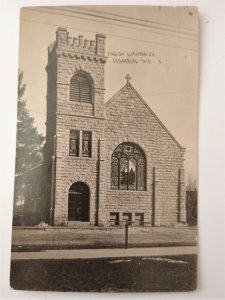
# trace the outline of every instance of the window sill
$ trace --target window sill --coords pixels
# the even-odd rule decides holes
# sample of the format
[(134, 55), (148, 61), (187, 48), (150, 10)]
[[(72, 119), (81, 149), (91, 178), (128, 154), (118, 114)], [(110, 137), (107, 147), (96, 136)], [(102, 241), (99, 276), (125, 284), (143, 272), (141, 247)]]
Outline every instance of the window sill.
[(82, 102), (69, 100), (69, 103), (82, 106), (85, 106), (90, 107), (88, 106), (92, 107), (93, 105), (93, 103)]
[(93, 157), (83, 157), (73, 156), (69, 156), (66, 158), (72, 159), (76, 159), (83, 160), (87, 159), (88, 160), (93, 159)]
[(111, 189), (106, 190), (110, 192), (114, 192), (125, 193), (123, 192), (128, 193), (132, 193), (130, 192), (134, 193), (132, 192), (139, 193), (145, 193), (149, 191), (147, 190), (125, 190)]

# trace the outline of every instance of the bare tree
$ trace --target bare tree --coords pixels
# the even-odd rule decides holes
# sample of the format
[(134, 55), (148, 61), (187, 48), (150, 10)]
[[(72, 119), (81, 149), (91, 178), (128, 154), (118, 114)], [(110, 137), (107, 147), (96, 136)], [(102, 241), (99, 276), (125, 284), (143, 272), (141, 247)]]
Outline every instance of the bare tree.
[(196, 191), (197, 189), (197, 183), (196, 178), (193, 178), (195, 177), (191, 174), (188, 174), (187, 179), (186, 187), (186, 191)]

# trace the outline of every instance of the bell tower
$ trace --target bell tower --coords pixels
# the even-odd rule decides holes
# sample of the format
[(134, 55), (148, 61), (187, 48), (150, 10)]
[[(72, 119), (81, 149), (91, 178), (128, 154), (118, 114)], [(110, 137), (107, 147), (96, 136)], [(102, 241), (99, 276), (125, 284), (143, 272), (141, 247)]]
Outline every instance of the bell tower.
[(77, 182), (84, 184), (90, 189), (87, 212), (90, 223), (93, 224), (101, 223), (98, 210), (100, 201), (104, 193), (104, 180), (100, 182), (100, 156), (103, 162), (104, 144), (105, 110), (104, 99), (104, 67), (107, 59), (105, 55), (105, 36), (102, 34), (95, 34), (95, 40), (90, 40), (86, 39), (81, 35), (72, 38), (65, 27), (59, 27), (56, 32), (56, 40), (48, 49), (48, 63), (46, 68), (48, 80), (47, 83), (47, 112), (46, 135), (45, 162), (48, 169), (48, 198), (50, 214), (50, 224), (65, 225), (70, 221), (68, 216), (74, 215), (76, 221), (76, 213), (68, 211), (73, 206), (69, 201), (69, 192), (71, 186)]

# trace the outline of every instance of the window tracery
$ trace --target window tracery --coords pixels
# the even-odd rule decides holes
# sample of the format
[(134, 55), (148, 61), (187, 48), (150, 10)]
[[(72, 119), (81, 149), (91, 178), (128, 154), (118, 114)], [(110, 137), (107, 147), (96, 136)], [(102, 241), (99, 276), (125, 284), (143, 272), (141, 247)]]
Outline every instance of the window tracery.
[(112, 155), (111, 162), (111, 189), (116, 190), (137, 190), (142, 191), (146, 190), (146, 161), (145, 154), (139, 146), (129, 142), (124, 143), (119, 145), (114, 151)]

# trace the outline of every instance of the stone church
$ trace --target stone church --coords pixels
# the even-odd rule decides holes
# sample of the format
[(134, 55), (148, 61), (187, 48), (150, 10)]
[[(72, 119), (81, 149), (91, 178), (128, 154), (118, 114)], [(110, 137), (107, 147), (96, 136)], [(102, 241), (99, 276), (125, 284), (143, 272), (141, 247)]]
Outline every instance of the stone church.
[(132, 225), (169, 226), (186, 222), (185, 186), (184, 179), (184, 155), (185, 149), (181, 146), (153, 112), (131, 84), (129, 74), (121, 89), (105, 104), (104, 70), (107, 59), (105, 55), (105, 35), (96, 33), (95, 40), (84, 39), (81, 35), (77, 38), (71, 38), (66, 28), (59, 27), (56, 33), (56, 41), (48, 48), (47, 81), (47, 107), (46, 140), (44, 155), (44, 165), (46, 169), (47, 177), (45, 181), (48, 205), (47, 209), (50, 213), (50, 225), (72, 225), (78, 222), (88, 222), (92, 225), (106, 226), (123, 224), (127, 219)]

